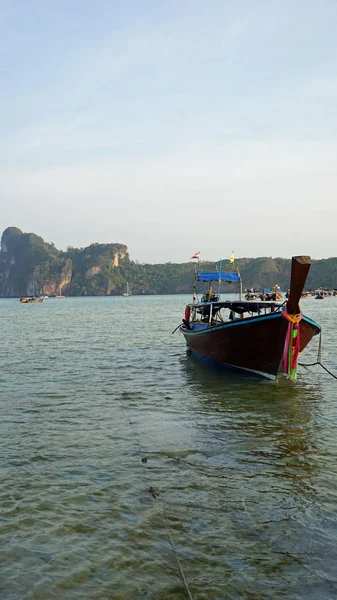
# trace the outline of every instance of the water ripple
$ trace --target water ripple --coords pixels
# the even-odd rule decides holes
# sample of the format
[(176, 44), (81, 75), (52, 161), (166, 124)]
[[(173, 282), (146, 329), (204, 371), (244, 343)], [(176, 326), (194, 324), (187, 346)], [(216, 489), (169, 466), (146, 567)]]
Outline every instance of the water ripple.
[[(316, 368), (301, 373), (295, 386), (284, 380), (277, 384), (225, 375), (198, 362), (186, 352), (181, 336), (170, 334), (181, 319), (186, 298), (176, 297), (84, 298), (46, 301), (33, 311), (14, 300), (0, 300), (2, 339), (0, 350), (0, 438), (2, 481), (0, 492), (0, 596), (6, 600), (114, 599), (119, 600), (182, 600), (188, 598), (167, 531), (171, 536), (194, 600), (294, 598), (334, 600), (337, 596), (336, 558), (337, 521), (335, 511), (337, 496), (336, 383)], [(307, 299), (303, 309), (323, 326), (323, 363), (336, 371), (335, 343), (337, 298), (319, 304)], [(303, 362), (312, 362), (318, 349), (316, 342), (303, 353)]]

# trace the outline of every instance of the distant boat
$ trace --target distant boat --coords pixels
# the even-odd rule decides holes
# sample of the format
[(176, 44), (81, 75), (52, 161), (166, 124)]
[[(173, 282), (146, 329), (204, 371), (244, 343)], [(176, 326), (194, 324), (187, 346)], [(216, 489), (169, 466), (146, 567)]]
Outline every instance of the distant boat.
[(61, 291), (61, 287), (60, 285), (59, 291), (59, 295), (56, 295), (56, 298), (66, 298), (64, 297), (66, 296), (62, 295)]
[(21, 297), (20, 299), (20, 303), (41, 303), (44, 301), (44, 297), (37, 298), (34, 296), (28, 296), (26, 297)]
[[(293, 257), (289, 297), (286, 304), (274, 301), (241, 301), (242, 286), (240, 273), (225, 273), (221, 271), (221, 262), (219, 272), (196, 272), (193, 302), (187, 305), (180, 331), (184, 335), (187, 345), (200, 359), (213, 364), (261, 376), (269, 379), (276, 380), (280, 371), (289, 376), (292, 381), (296, 379), (298, 354), (303, 350), (314, 336), (320, 333), (320, 326), (315, 322), (301, 313), (298, 303), (302, 293), (311, 262), (308, 256)], [(240, 287), (239, 301), (220, 301), (220, 281), (237, 282)], [(196, 281), (210, 282), (209, 290), (198, 302), (196, 292)], [(218, 292), (214, 293), (210, 283), (218, 281)], [(223, 308), (230, 312), (228, 317), (222, 313)]]
[(126, 290), (122, 295), (125, 297), (131, 296), (131, 292), (130, 291), (128, 281), (126, 284)]
[(35, 303), (36, 301), (36, 300), (35, 296), (28, 296), (24, 297), (21, 297), (20, 299), (20, 303)]

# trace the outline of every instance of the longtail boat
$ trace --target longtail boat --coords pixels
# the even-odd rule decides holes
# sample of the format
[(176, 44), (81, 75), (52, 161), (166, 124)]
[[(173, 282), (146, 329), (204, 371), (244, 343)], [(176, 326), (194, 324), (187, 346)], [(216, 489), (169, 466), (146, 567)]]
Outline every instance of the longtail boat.
[(44, 301), (44, 297), (37, 298), (34, 296), (29, 296), (27, 297), (21, 297), (20, 299), (20, 303), (41, 303)]
[[(298, 256), (292, 258), (290, 289), (287, 302), (242, 300), (242, 281), (239, 273), (221, 273), (221, 260), (219, 272), (204, 272), (196, 270), (193, 302), (186, 306), (183, 321), (179, 328), (185, 339), (188, 347), (201, 359), (213, 364), (246, 372), (269, 379), (276, 380), (281, 371), (293, 381), (296, 379), (298, 367), (298, 357), (314, 336), (320, 333), (320, 326), (300, 312), (299, 302), (311, 264), (310, 256)], [(222, 282), (236, 282), (239, 286), (239, 300), (220, 301), (220, 284)], [(209, 291), (198, 301), (196, 281), (209, 282)], [(212, 289), (212, 282), (217, 282), (218, 286), (217, 294)]]
[(25, 297), (21, 297), (20, 299), (20, 303), (36, 303), (37, 300), (36, 300), (35, 296), (29, 296)]

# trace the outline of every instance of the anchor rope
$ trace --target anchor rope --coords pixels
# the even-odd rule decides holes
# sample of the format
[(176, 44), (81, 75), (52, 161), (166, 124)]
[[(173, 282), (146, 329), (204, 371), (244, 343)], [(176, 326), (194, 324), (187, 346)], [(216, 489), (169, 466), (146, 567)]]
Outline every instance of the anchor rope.
[[(178, 567), (181, 578), (186, 590), (189, 600), (193, 600), (193, 597), (190, 591), (187, 580), (184, 573), (180, 559), (173, 540), (172, 536), (168, 527), (167, 522), (165, 515), (165, 504), (166, 503), (162, 502), (162, 513), (163, 519), (169, 540), (171, 545), (172, 551), (175, 557)], [(158, 501), (158, 498), (155, 499)]]
[[(189, 588), (188, 582), (183, 569), (173, 538), (168, 525), (165, 513), (166, 508), (164, 501), (160, 499), (153, 486), (150, 486), (148, 490), (154, 499), (161, 514), (163, 522), (165, 527), (172, 551), (176, 561), (178, 568), (180, 578), (185, 588), (188, 600), (194, 600), (191, 592)], [(142, 450), (141, 445), (139, 441), (139, 437), (136, 432), (135, 428), (133, 427), (134, 423), (133, 421), (129, 420), (129, 424), (132, 426), (132, 430), (136, 440), (136, 444), (138, 447), (138, 453), (141, 459), (144, 469), (146, 468), (147, 459), (144, 459), (144, 453)], [(145, 474), (146, 470), (142, 471), (149, 482), (149, 478)]]
[(322, 367), (330, 376), (337, 380), (337, 376), (330, 371), (325, 366), (321, 361), (322, 345), (322, 335), (320, 331), (320, 333), (318, 351), (317, 355), (317, 359), (315, 362), (311, 363), (304, 363), (298, 362), (299, 365), (304, 367), (307, 368), (309, 367), (318, 365)]

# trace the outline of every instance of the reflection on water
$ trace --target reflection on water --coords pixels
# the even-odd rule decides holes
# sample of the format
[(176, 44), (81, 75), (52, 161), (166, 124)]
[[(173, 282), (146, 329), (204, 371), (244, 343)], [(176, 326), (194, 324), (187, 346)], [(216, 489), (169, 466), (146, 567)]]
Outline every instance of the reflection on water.
[[(179, 600), (188, 597), (177, 562), (176, 551), (194, 600), (217, 600), (227, 598), (336, 598), (336, 479), (335, 386), (324, 376), (319, 378), (314, 370), (300, 375), (295, 385), (281, 379), (278, 384), (254, 378), (240, 376), (205, 365), (186, 352), (182, 337), (169, 335), (181, 318), (184, 297), (132, 298), (124, 299), (66, 299), (63, 303), (43, 302), (42, 311), (19, 312), (22, 307), (3, 302), (1, 309), (3, 337), (0, 353), (2, 386), (0, 392), (0, 450), (3, 482), (0, 494), (2, 517), (0, 528), (1, 597), (6, 599), (146, 599)], [(308, 314), (321, 323), (325, 318)], [(326, 348), (334, 343), (326, 336)], [(30, 348), (23, 360), (22, 348)]]
[(182, 369), (186, 372), (186, 380), (200, 402), (200, 410), (210, 415), (222, 413), (221, 422), (213, 423), (210, 429), (239, 432), (243, 436), (255, 436), (264, 443), (268, 442), (268, 448), (258, 446), (255, 450), (249, 449), (250, 457), (262, 456), (271, 458), (286, 459), (295, 463), (297, 460), (304, 476), (306, 463), (310, 467), (310, 460), (322, 435), (320, 419), (323, 396), (318, 386), (300, 377), (295, 385), (284, 378), (280, 378), (277, 384), (250, 376), (242, 377), (202, 363), (189, 352), (181, 358)]
[[(321, 522), (320, 489), (327, 484), (322, 482), (322, 406), (324, 402), (319, 383), (299, 376), (296, 386), (282, 378), (278, 384), (247, 377), (243, 378), (202, 363), (188, 352), (180, 359), (187, 383), (194, 395), (197, 409), (203, 417), (198, 424), (208, 440), (208, 461), (218, 470), (220, 466), (227, 479), (221, 484), (223, 497), (235, 501), (241, 498), (242, 506), (226, 524), (226, 532), (230, 528), (234, 539), (240, 537), (242, 548), (249, 548), (249, 564), (270, 580), (271, 572), (277, 573), (282, 580), (291, 582), (293, 597), (303, 597), (304, 593), (310, 597), (317, 597), (321, 588), (328, 598), (335, 586), (324, 588), (323, 581), (312, 591), (308, 582), (313, 581), (318, 570), (324, 578), (332, 564), (331, 557), (335, 528), (328, 532)], [(335, 471), (334, 465), (327, 460), (327, 476), (332, 484), (331, 474)], [(272, 597), (283, 596), (282, 587), (276, 585)], [(260, 584), (258, 594), (268, 594), (267, 590)]]

